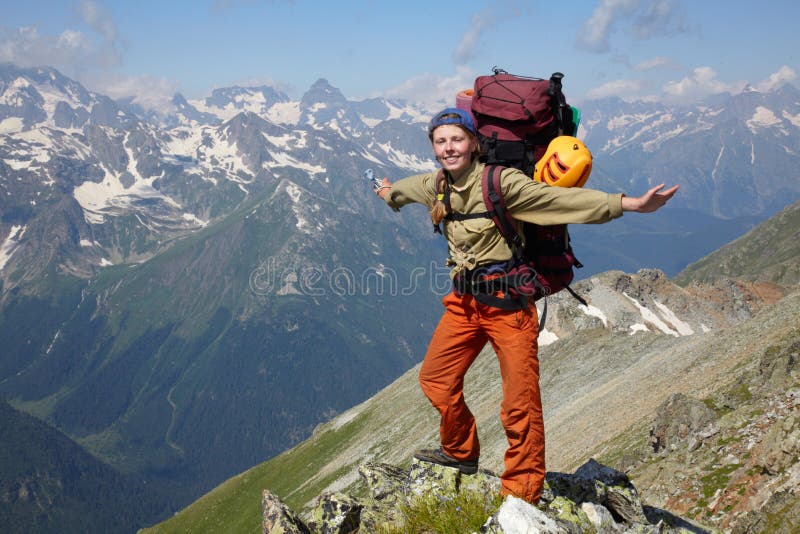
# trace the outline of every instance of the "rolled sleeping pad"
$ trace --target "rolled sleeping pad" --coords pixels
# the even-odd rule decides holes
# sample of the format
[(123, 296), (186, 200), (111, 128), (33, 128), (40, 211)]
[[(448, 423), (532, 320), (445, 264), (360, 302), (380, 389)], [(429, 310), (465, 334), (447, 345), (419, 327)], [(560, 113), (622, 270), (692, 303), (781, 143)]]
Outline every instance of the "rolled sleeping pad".
[(469, 113), (475, 124), (475, 118), (472, 112), (471, 107), (474, 90), (472, 89), (465, 89), (456, 94), (456, 108), (463, 110)]

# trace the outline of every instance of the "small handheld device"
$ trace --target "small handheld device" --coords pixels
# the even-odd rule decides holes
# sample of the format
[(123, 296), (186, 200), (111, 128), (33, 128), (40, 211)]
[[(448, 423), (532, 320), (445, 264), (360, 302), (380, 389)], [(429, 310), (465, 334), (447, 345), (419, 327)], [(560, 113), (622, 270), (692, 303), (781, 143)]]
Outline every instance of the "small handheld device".
[(373, 190), (377, 190), (376, 191), (382, 187), (382, 181), (378, 179), (371, 168), (364, 171), (363, 177), (371, 183)]

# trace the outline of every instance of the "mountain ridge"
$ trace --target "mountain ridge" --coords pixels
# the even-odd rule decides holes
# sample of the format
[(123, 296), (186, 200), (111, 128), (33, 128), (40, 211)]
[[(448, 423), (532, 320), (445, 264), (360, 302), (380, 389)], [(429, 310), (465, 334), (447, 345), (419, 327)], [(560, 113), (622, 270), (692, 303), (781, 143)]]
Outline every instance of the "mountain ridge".
[[(758, 511), (770, 497), (770, 485), (786, 488), (799, 465), (800, 451), (777, 464), (766, 451), (750, 460), (747, 449), (732, 448), (743, 438), (736, 434), (751, 413), (757, 413), (761, 430), (744, 435), (753, 442), (786, 425), (785, 436), (800, 435), (800, 403), (789, 403), (785, 420), (768, 415), (767, 404), (794, 391), (800, 399), (799, 334), (796, 322), (800, 299), (797, 285), (782, 286), (769, 281), (736, 280), (717, 271), (714, 280), (679, 286), (655, 269), (636, 273), (608, 272), (576, 284), (575, 289), (589, 300), (590, 307), (577, 306), (567, 294), (550, 298), (547, 328), (540, 337), (541, 380), (547, 437), (548, 470), (569, 471), (592, 456), (627, 473), (646, 501), (706, 523), (731, 528), (769, 520)], [(232, 478), (166, 522), (153, 527), (150, 532), (171, 532), (203, 527), (205, 517), (223, 522), (232, 516), (258, 525), (260, 490), (267, 488), (296, 510), (308, 509), (316, 495), (326, 492), (360, 491), (358, 465), (378, 461), (406, 467), (414, 449), (438, 442), (437, 417), (418, 390), (416, 366), (368, 400), (317, 426), (308, 440)], [(498, 415), (500, 385), (496, 359), (487, 346), (466, 377), (465, 394), (478, 422), (484, 467), (501, 472), (505, 445)], [(794, 246), (768, 227), (785, 229), (786, 214), (781, 213), (732, 245), (746, 250), (752, 243), (782, 247)], [(665, 406), (677, 394), (693, 397), (715, 409), (704, 423), (683, 423), (681, 409), (668, 416)], [(739, 495), (741, 479), (730, 477), (725, 471), (745, 474), (771, 464), (765, 477), (747, 479), (752, 489), (736, 509), (729, 503)], [(790, 436), (775, 440), (770, 451), (793, 446)], [(661, 435), (669, 446), (652, 451), (653, 435)], [(790, 491), (783, 504), (800, 506), (800, 495)], [(669, 431), (659, 431), (660, 421), (672, 424)], [(703, 426), (715, 421), (716, 431)], [(775, 522), (768, 529), (755, 532), (774, 532)], [(209, 517), (209, 510), (218, 510), (218, 515)]]
[[(135, 471), (174, 492), (175, 502), (184, 504), (238, 471), (303, 440), (315, 427), (388, 384), (418, 361), (438, 314), (438, 301), (446, 289), (445, 244), (433, 236), (424, 206), (411, 206), (396, 214), (380, 203), (360, 176), (367, 166), (390, 178), (435, 169), (425, 131), (425, 111), (411, 104), (387, 100), (349, 101), (322, 79), (304, 104), (253, 87), (219, 92), (206, 104), (178, 101), (187, 115), (164, 127), (132, 106), (86, 90), (53, 69), (20, 69), (0, 67), (0, 344), (0, 391), (16, 406), (47, 421), (117, 468)], [(787, 199), (797, 191), (796, 152), (785, 135), (798, 111), (772, 92), (769, 108), (780, 121), (770, 126), (763, 99), (736, 104), (748, 112), (736, 119), (739, 136), (724, 141), (753, 147), (749, 153), (727, 149), (713, 181), (708, 157), (686, 161), (680, 178), (706, 188), (700, 198), (725, 198), (744, 215), (724, 219), (690, 196), (675, 220), (624, 217), (600, 228), (575, 228), (573, 243), (586, 266), (586, 280), (613, 267), (635, 273), (656, 257), (669, 275), (766, 217), (775, 198)], [(651, 163), (698, 144), (698, 137), (664, 135), (680, 126), (669, 114), (683, 121), (698, 120), (688, 111), (652, 109), (637, 103), (657, 124), (635, 137), (646, 120), (625, 109), (603, 115), (589, 136), (597, 136), (593, 187), (639, 191), (665, 175)], [(765, 196), (754, 215), (731, 190), (744, 179), (738, 169), (754, 172), (751, 153), (760, 165), (761, 142), (785, 148), (773, 167), (775, 187), (748, 191)], [(702, 127), (719, 128), (726, 99), (715, 113), (704, 111)], [(607, 132), (625, 148), (607, 155), (599, 147)], [(225, 416), (258, 405), (257, 417)], [(749, 115), (760, 140), (750, 146)], [(720, 150), (717, 145), (703, 148), (715, 162)], [(726, 299), (736, 288), (720, 290)]]

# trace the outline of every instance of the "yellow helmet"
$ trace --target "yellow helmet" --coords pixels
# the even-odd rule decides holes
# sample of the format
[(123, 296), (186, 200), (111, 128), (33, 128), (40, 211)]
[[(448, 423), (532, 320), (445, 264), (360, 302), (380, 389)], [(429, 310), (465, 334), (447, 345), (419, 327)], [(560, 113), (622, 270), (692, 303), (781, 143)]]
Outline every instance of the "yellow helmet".
[(559, 136), (551, 141), (543, 157), (537, 162), (534, 172), (534, 180), (552, 185), (563, 187), (582, 187), (587, 180), (592, 168), (592, 155), (583, 143), (577, 138), (569, 136)]

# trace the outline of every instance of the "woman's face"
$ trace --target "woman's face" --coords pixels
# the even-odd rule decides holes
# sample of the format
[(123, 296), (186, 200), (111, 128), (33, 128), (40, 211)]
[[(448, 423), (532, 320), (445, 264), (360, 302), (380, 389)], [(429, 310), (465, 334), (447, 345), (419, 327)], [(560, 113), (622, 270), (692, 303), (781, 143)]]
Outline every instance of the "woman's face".
[(432, 133), (432, 143), (435, 155), (444, 170), (448, 171), (454, 179), (458, 178), (471, 166), (473, 153), (477, 150), (478, 140), (458, 125), (443, 125), (437, 127)]

